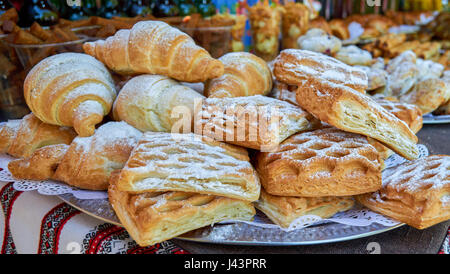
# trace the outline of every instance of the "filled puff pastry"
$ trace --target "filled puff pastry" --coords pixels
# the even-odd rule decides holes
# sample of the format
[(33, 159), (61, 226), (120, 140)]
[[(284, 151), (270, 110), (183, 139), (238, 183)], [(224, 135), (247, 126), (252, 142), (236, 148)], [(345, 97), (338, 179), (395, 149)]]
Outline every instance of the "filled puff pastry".
[(367, 87), (367, 75), (359, 69), (347, 65), (333, 58), (321, 54), (299, 50), (283, 50), (277, 58), (274, 64), (274, 73), (278, 80), (287, 84), (299, 86), (296, 92), (297, 104), (323, 122), (327, 123), (346, 131), (366, 135), (381, 142), (407, 159), (416, 159), (419, 154), (416, 144), (418, 140), (414, 133), (410, 130), (406, 124), (387, 111), (368, 96), (357, 91)]
[(285, 196), (310, 197), (347, 196), (376, 191), (381, 187), (381, 166), (382, 162), (376, 149), (368, 143), (367, 138), (361, 135), (345, 132), (332, 127), (325, 127), (314, 131), (299, 133), (292, 136), (283, 142), (276, 152), (259, 152), (256, 156), (256, 168), (260, 177), (262, 185), (267, 192), (273, 195)]
[(39, 120), (34, 114), (30, 113), (19, 120), (10, 120), (4, 123), (0, 123), (0, 153), (6, 153), (14, 157), (21, 158), (29, 157), (35, 151), (39, 148), (55, 144), (70, 144), (76, 136), (75, 132), (72, 128), (46, 124)]
[(260, 210), (270, 218), (275, 223), (282, 227), (286, 228), (290, 226), (293, 221), (302, 216), (309, 215), (314, 215), (325, 219), (330, 217), (339, 212), (348, 210), (354, 206), (354, 200), (350, 197), (322, 197), (318, 198), (298, 197), (276, 196), (269, 194), (262, 187), (260, 199), (255, 203), (255, 207)]
[(446, 155), (433, 155), (400, 165), (387, 170), (383, 177), (383, 187), (377, 192), (360, 195), (356, 197), (359, 202), (370, 209), (408, 224), (419, 229), (423, 229), (443, 221), (450, 219), (450, 156)]
[(284, 140), (293, 134), (313, 128), (318, 122), (314, 117), (300, 108), (283, 101), (260, 95), (255, 96), (228, 98), (208, 98), (203, 101), (202, 108), (197, 120), (202, 131), (201, 134), (212, 138), (216, 140), (258, 150), (267, 151), (273, 150)]
[(127, 192), (120, 191), (118, 188), (119, 175), (118, 171), (112, 175), (109, 186), (108, 192), (109, 200), (113, 208), (119, 219), (134, 240), (141, 246), (151, 245), (162, 242), (192, 230), (226, 220), (241, 220), (250, 221), (255, 214), (255, 210), (253, 206), (250, 202), (218, 196), (188, 192), (147, 192), (139, 194), (134, 194)]
[(176, 191), (193, 192), (216, 195), (250, 201), (255, 201), (259, 198), (260, 186), (258, 176), (249, 161), (248, 153), (244, 148), (212, 140), (208, 137), (192, 134), (183, 134), (152, 132), (146, 132), (132, 152), (125, 166), (121, 171), (117, 189), (136, 193), (162, 191)]

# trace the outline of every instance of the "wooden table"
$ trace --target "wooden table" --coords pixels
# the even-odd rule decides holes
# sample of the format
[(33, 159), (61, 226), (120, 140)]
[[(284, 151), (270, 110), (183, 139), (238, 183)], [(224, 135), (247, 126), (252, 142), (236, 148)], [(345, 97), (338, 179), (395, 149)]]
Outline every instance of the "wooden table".
[[(419, 253), (427, 253), (436, 254), (441, 246), (445, 237), (447, 231), (450, 224), (450, 220), (424, 230), (418, 230), (406, 225), (388, 232), (364, 238), (343, 242), (319, 245), (299, 246), (278, 246), (274, 247), (252, 246), (219, 245), (198, 243), (180, 240), (171, 240), (181, 247), (192, 253), (200, 253), (204, 254), (213, 253), (238, 254), (255, 254), (296, 253), (300, 254), (305, 253), (330, 253), (351, 254), (370, 253), (368, 250), (368, 244), (374, 242), (379, 244), (381, 253), (406, 253), (410, 254)], [(418, 135), (421, 143), (427, 146), (431, 154), (445, 154), (450, 155), (450, 124), (442, 124), (440, 125), (425, 125)]]

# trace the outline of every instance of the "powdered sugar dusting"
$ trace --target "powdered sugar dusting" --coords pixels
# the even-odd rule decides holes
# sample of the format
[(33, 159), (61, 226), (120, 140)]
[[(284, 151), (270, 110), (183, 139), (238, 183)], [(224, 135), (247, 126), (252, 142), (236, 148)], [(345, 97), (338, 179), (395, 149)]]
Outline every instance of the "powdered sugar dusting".
[(380, 168), (380, 161), (376, 155), (378, 154), (374, 147), (369, 144), (366, 137), (358, 134), (348, 133), (332, 127), (328, 127), (321, 129), (297, 134), (292, 136), (281, 144), (277, 152), (269, 153), (267, 157), (277, 159), (286, 159), (304, 165), (308, 165), (320, 161), (325, 161), (330, 164), (334, 163), (335, 167), (327, 170), (322, 171), (312, 175), (318, 178), (330, 177), (336, 166), (340, 163), (345, 163), (349, 161), (357, 161), (372, 169), (376, 170)]
[(414, 195), (424, 190), (433, 190), (448, 189), (450, 192), (450, 156), (444, 156), (434, 155), (427, 157), (421, 158), (398, 166), (383, 174), (383, 186), (394, 189), (398, 192), (405, 192)]
[[(276, 65), (278, 65), (293, 73), (301, 79), (315, 78), (334, 83), (348, 86), (363, 87), (363, 88), (367, 87), (368, 81), (366, 73), (362, 70), (358, 68), (350, 66), (336, 59), (320, 53), (305, 50), (289, 49), (285, 49), (280, 55), (292, 56), (293, 57), (286, 60), (292, 59), (292, 62), (279, 60), (283, 57), (277, 57)], [(302, 64), (304, 63), (309, 65), (307, 66)]]
[(83, 151), (87, 151), (91, 150), (91, 153), (95, 153), (95, 151), (104, 151), (106, 146), (114, 146), (121, 143), (122, 144), (131, 147), (135, 146), (142, 135), (142, 133), (136, 129), (126, 123), (122, 121), (120, 122), (109, 122), (99, 127), (92, 136), (88, 137), (76, 137), (73, 142), (73, 144), (81, 147)]

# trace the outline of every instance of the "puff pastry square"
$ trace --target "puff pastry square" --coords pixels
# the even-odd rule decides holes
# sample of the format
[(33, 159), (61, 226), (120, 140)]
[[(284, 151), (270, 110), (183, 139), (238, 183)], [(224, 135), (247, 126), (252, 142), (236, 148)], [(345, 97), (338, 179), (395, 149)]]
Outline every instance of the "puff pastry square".
[(255, 96), (226, 98), (208, 98), (204, 99), (198, 118), (201, 128), (201, 134), (212, 138), (216, 140), (262, 151), (269, 151), (273, 150), (284, 140), (295, 133), (313, 128), (317, 124), (317, 120), (310, 114), (298, 107), (283, 101), (260, 95)]
[(146, 132), (136, 146), (121, 173), (118, 185), (119, 190), (134, 192), (177, 191), (194, 192), (228, 197), (250, 201), (254, 201), (258, 199), (260, 191), (260, 184), (256, 172), (250, 163), (247, 151), (241, 147), (215, 141), (210, 138), (193, 134), (178, 134)]
[(365, 135), (373, 138), (381, 142), (407, 159), (416, 159), (419, 155), (416, 145), (418, 139), (406, 124), (377, 104), (374, 100), (358, 91), (367, 88), (367, 76), (362, 70), (351, 67), (335, 59), (323, 55), (315, 56), (308, 52), (297, 50), (284, 50), (277, 58), (274, 64), (274, 73), (277, 79), (291, 85), (297, 85), (296, 97), (299, 105), (320, 120), (346, 131)]
[(226, 220), (251, 220), (255, 214), (255, 209), (251, 203), (240, 200), (210, 195), (185, 192), (149, 192), (138, 194), (134, 194), (118, 190), (117, 183), (118, 176), (115, 173), (111, 178), (108, 192), (109, 200), (119, 219), (131, 236), (139, 245), (143, 246), (152, 245), (172, 238), (192, 230)]
[(327, 127), (313, 131), (296, 134), (284, 141), (276, 152), (261, 152), (256, 155), (256, 168), (260, 176), (262, 185), (267, 192), (273, 195), (285, 196), (310, 197), (343, 196), (353, 195), (376, 191), (381, 187), (381, 168), (382, 162), (378, 153), (374, 147), (368, 143), (367, 138), (361, 135), (345, 132), (332, 127)]
[(315, 215), (324, 218), (328, 218), (339, 212), (348, 210), (354, 206), (354, 200), (350, 197), (320, 197), (316, 198), (275, 196), (268, 193), (262, 188), (260, 199), (255, 203), (255, 207), (260, 210), (265, 214), (275, 223), (282, 227), (287, 228), (293, 221), (302, 216), (307, 215)]
[(433, 155), (400, 165), (388, 170), (383, 175), (383, 187), (379, 190), (373, 193), (363, 194), (356, 197), (357, 201), (369, 208), (375, 211), (398, 220), (419, 229), (423, 229), (443, 221), (450, 219), (450, 156), (446, 155)]

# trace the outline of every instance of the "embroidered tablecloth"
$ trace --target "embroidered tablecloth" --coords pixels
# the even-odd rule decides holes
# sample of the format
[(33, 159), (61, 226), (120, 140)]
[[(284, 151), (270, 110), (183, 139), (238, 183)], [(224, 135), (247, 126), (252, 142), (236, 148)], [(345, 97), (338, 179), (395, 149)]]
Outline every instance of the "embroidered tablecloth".
[[(170, 241), (166, 241), (152, 246), (140, 247), (136, 243), (123, 228), (107, 223), (83, 213), (64, 202), (55, 196), (45, 196), (33, 191), (18, 191), (13, 188), (12, 183), (0, 182), (0, 199), (3, 214), (0, 214), (0, 240), (1, 254), (48, 254), (81, 253), (93, 254), (124, 253), (184, 254), (189, 253)], [(439, 252), (441, 254), (450, 254), (450, 228)]]
[(140, 247), (123, 228), (101, 221), (84, 213), (61, 201), (57, 196), (44, 196), (34, 191), (23, 192), (15, 190), (11, 183), (0, 182), (0, 200), (3, 214), (0, 214), (0, 240), (1, 254), (47, 254), (80, 253), (96, 254), (121, 253), (137, 253), (178, 254), (189, 253), (168, 241), (148, 247)]

